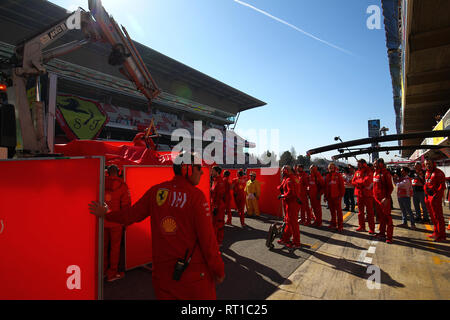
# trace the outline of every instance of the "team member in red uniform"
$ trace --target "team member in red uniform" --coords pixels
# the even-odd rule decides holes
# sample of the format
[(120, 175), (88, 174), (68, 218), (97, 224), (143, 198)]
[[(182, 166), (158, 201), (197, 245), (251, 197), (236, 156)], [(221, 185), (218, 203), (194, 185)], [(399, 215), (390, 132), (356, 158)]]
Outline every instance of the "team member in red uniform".
[(344, 179), (343, 181), (342, 175), (337, 172), (336, 167), (334, 163), (330, 163), (328, 167), (329, 172), (325, 179), (325, 185), (326, 187), (325, 196), (327, 200), (332, 219), (329, 228), (335, 228), (339, 231), (343, 231), (343, 221), (342, 202), (342, 198), (345, 193)]
[[(282, 168), (283, 180), (280, 186), (278, 186), (278, 190), (280, 190), (281, 194), (278, 198), (283, 200), (283, 204), (285, 212), (285, 223), (286, 223), (282, 238), (277, 242), (289, 248), (296, 249), (301, 247), (300, 240), (300, 234), (298, 220), (298, 213), (300, 208), (299, 199), (299, 192), (298, 188), (299, 182), (295, 181), (297, 178), (290, 166), (287, 165)], [(293, 236), (293, 242), (289, 239)]]
[(300, 190), (301, 212), (301, 224), (306, 226), (310, 226), (312, 218), (312, 212), (308, 200), (308, 194), (309, 178), (308, 174), (304, 170), (303, 165), (296, 165), (294, 171), (297, 175), (299, 179), (300, 185)]
[[(119, 211), (108, 212), (108, 207), (92, 201), (89, 207), (90, 213), (108, 220), (126, 225), (141, 221), (150, 215), (152, 220), (151, 226), (152, 232), (153, 262), (153, 286), (157, 299), (180, 299), (184, 300), (193, 299), (216, 299), (215, 283), (222, 283), (225, 276), (224, 269), (224, 264), (219, 251), (211, 221), (209, 206), (202, 191), (196, 187), (203, 173), (201, 166), (194, 164), (194, 154), (181, 154), (174, 162), (174, 169), (175, 177), (171, 180), (153, 186), (130, 208)], [(178, 281), (174, 279), (175, 266), (179, 260), (191, 260)], [(185, 163), (178, 160), (182, 159)]]
[(368, 167), (366, 162), (364, 159), (358, 160), (358, 168), (352, 181), (352, 183), (355, 187), (355, 194), (357, 197), (358, 213), (359, 227), (355, 230), (359, 232), (366, 232), (365, 223), (365, 216), (364, 212), (366, 208), (367, 213), (367, 217), (369, 228), (369, 233), (374, 234), (375, 232), (375, 226), (373, 206), (373, 174), (372, 170)]
[(318, 171), (316, 165), (311, 165), (310, 168), (309, 186), (308, 191), (312, 209), (313, 209), (315, 218), (315, 223), (314, 221), (313, 226), (320, 227), (322, 226), (322, 214), (321, 197), (325, 190), (325, 184), (324, 180), (322, 176)]
[(426, 160), (425, 163), (426, 170), (424, 190), (425, 192), (425, 202), (431, 217), (432, 222), (434, 226), (434, 232), (429, 236), (438, 242), (442, 242), (446, 240), (445, 222), (443, 214), (442, 202), (446, 186), (445, 183), (445, 174), (440, 169), (436, 168), (434, 161), (430, 160)]
[(392, 204), (391, 195), (394, 188), (392, 183), (392, 179), (391, 175), (384, 165), (384, 160), (381, 158), (375, 161), (375, 170), (373, 178), (373, 195), (376, 208), (380, 222), (379, 231), (377, 237), (381, 238), (386, 237), (386, 243), (392, 243), (393, 233), (394, 228), (391, 214)]
[(245, 207), (245, 202), (246, 194), (244, 190), (247, 183), (247, 180), (242, 170), (238, 171), (238, 177), (232, 180), (232, 190), (235, 202), (240, 218), (241, 226), (244, 227), (246, 226), (245, 221), (245, 215), (244, 211)]
[(225, 187), (225, 208), (227, 219), (226, 224), (228, 225), (232, 225), (231, 203), (231, 183), (230, 172), (226, 169), (223, 174), (223, 179)]
[(211, 208), (213, 216), (212, 220), (217, 239), (217, 243), (221, 246), (222, 244), (224, 233), (225, 216), (226, 206), (226, 198), (225, 196), (226, 192), (226, 188), (225, 183), (221, 175), (222, 169), (218, 166), (214, 166), (212, 171), (212, 175), (213, 183), (211, 189), (211, 199), (210, 197), (211, 204)]
[[(118, 267), (120, 256), (120, 251), (123, 229), (123, 225), (116, 223), (105, 221), (104, 224), (104, 265), (107, 281), (113, 281), (124, 277), (124, 272), (118, 272)], [(105, 178), (105, 202), (112, 211), (118, 211), (131, 206), (131, 200), (128, 188), (125, 182), (118, 176), (119, 170), (116, 165), (110, 165), (107, 169), (108, 174)]]

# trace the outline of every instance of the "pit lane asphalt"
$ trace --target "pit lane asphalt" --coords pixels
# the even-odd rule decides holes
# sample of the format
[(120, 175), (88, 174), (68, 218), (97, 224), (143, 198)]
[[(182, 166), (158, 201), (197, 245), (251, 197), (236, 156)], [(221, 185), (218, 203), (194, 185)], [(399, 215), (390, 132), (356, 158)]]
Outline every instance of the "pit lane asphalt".
[[(300, 226), (302, 248), (291, 253), (286, 249), (284, 249), (274, 241), (275, 249), (269, 250), (265, 245), (266, 239), (270, 225), (275, 222), (281, 222), (281, 220), (264, 214), (257, 218), (246, 218), (247, 229), (241, 227), (237, 214), (233, 211), (233, 226), (225, 225), (223, 245), (221, 249), (225, 267), (226, 277), (224, 282), (217, 286), (217, 299), (224, 300), (262, 300), (268, 298), (277, 288), (281, 284), (303, 263), (325, 242), (338, 240), (331, 239), (334, 233), (328, 230), (330, 214), (326, 206), (322, 206), (324, 224), (321, 228)], [(151, 271), (143, 268), (137, 268), (126, 272), (124, 278), (113, 282), (104, 282), (103, 296), (105, 300), (153, 300), (155, 297), (152, 286)], [(352, 227), (346, 223), (355, 213), (351, 213), (344, 222), (344, 231)], [(348, 242), (336, 243), (336, 245), (349, 246)]]

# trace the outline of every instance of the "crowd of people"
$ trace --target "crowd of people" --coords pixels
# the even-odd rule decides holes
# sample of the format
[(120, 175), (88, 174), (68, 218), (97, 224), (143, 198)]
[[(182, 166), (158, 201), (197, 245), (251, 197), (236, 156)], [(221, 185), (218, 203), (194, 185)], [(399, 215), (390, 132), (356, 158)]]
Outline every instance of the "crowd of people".
[[(93, 202), (89, 205), (90, 213), (105, 219), (105, 272), (108, 280), (113, 281), (124, 276), (117, 271), (118, 255), (118, 240), (121, 236), (122, 227), (141, 221), (151, 215), (152, 220), (153, 260), (153, 285), (157, 299), (216, 299), (215, 285), (222, 282), (225, 276), (224, 265), (220, 251), (224, 236), (224, 226), (232, 224), (231, 201), (233, 196), (242, 228), (246, 228), (245, 217), (260, 216), (258, 201), (261, 196), (261, 188), (254, 171), (247, 174), (241, 169), (233, 180), (228, 170), (223, 170), (218, 166), (212, 167), (210, 198), (209, 204), (204, 194), (197, 186), (203, 174), (202, 166), (197, 164), (195, 153), (189, 153), (191, 163), (187, 164), (175, 160), (173, 167), (175, 175), (173, 179), (153, 186), (131, 207), (127, 186), (117, 176), (117, 168), (109, 167), (105, 195), (106, 204)], [(435, 230), (430, 236), (436, 241), (444, 241), (446, 237), (442, 204), (445, 188), (445, 174), (430, 160), (425, 161), (425, 171), (420, 163), (416, 164), (415, 171), (411, 179), (408, 168), (403, 168), (400, 175), (389, 173), (382, 158), (369, 165), (361, 158), (356, 171), (350, 164), (341, 174), (334, 163), (329, 163), (327, 174), (323, 178), (315, 165), (311, 165), (309, 175), (300, 164), (293, 167), (286, 165), (281, 169), (282, 183), (277, 187), (284, 211), (285, 225), (283, 235), (278, 243), (291, 249), (301, 248), (299, 225), (322, 227), (322, 195), (327, 203), (332, 217), (328, 228), (340, 232), (344, 230), (342, 202), (344, 198), (345, 210), (355, 211), (355, 195), (358, 208), (358, 223), (357, 232), (367, 232), (366, 223), (370, 234), (389, 243), (393, 242), (394, 225), (391, 214), (392, 206), (392, 194), (395, 183), (403, 218), (401, 227), (407, 227), (408, 219), (413, 229), (416, 222), (429, 222), (429, 216)], [(416, 209), (416, 217), (411, 211), (411, 197)], [(378, 220), (379, 229), (377, 234), (374, 226)]]
[[(399, 172), (391, 173), (386, 167), (384, 161), (381, 157), (369, 165), (364, 159), (359, 159), (356, 170), (351, 164), (340, 172), (334, 163), (330, 163), (324, 177), (319, 173), (315, 165), (310, 166), (310, 174), (305, 173), (303, 166), (298, 165), (293, 168), (287, 165), (282, 168), (283, 181), (278, 188), (281, 194), (279, 198), (283, 200), (283, 206), (285, 214), (285, 228), (283, 237), (278, 243), (289, 248), (300, 248), (299, 225), (320, 227), (322, 225), (321, 196), (323, 195), (331, 215), (331, 220), (328, 227), (339, 232), (343, 231), (343, 211), (350, 211), (355, 212), (355, 195), (358, 211), (358, 226), (355, 231), (360, 232), (367, 232), (379, 239), (384, 240), (389, 244), (393, 242), (394, 226), (391, 213), (393, 206), (392, 193), (396, 184), (398, 201), (402, 214), (402, 223), (396, 227), (408, 228), (408, 220), (412, 229), (416, 229), (416, 222), (432, 223), (434, 227), (434, 232), (428, 236), (438, 243), (446, 240), (445, 225), (442, 203), (446, 187), (445, 180), (445, 175), (432, 160), (426, 160), (423, 167), (421, 163), (416, 163), (412, 173), (408, 167), (403, 167)], [(415, 216), (411, 208), (411, 198), (416, 212)], [(299, 224), (295, 222), (300, 214)], [(380, 224), (376, 233), (376, 223)], [(342, 198), (345, 206), (342, 210)], [(308, 199), (313, 209), (311, 211)]]

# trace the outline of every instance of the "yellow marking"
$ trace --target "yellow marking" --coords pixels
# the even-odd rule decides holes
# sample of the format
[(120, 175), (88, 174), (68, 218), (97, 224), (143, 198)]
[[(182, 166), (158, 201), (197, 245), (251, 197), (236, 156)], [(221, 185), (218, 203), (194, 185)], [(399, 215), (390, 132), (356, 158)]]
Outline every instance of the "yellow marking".
[(351, 212), (346, 213), (343, 217), (343, 221), (344, 220), (349, 216), (351, 215)]
[[(433, 231), (433, 229), (429, 224), (425, 224), (425, 228), (429, 231)], [(433, 238), (426, 237), (427, 240), (429, 241), (433, 241)], [(436, 248), (430, 247), (426, 247), (430, 249), (434, 249)]]
[(434, 256), (432, 258), (434, 263), (437, 265), (439, 265), (443, 263), (443, 262), (446, 263), (450, 263), (450, 260), (445, 260), (438, 258), (440, 257)]

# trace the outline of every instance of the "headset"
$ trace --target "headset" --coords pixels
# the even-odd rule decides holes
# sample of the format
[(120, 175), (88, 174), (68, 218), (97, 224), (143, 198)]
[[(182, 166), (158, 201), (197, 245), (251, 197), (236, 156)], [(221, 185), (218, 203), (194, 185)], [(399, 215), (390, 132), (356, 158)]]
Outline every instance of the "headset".
[(182, 161), (181, 166), (181, 175), (186, 177), (187, 178), (192, 175), (192, 165), (190, 165), (184, 164)]

